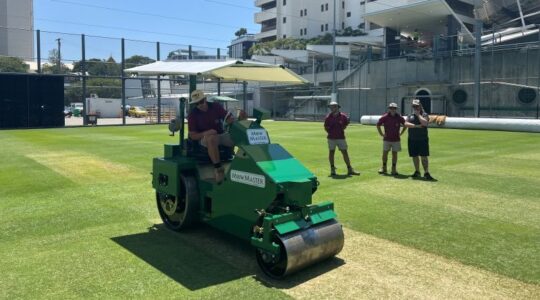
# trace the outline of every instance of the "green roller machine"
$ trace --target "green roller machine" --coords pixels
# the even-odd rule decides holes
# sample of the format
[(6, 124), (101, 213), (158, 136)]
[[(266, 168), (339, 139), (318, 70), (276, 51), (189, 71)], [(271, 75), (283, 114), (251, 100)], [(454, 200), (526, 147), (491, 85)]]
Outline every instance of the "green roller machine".
[[(312, 203), (312, 197), (318, 187), (317, 177), (306, 168), (280, 145), (271, 142), (268, 132), (261, 125), (261, 121), (267, 116), (267, 112), (257, 108), (254, 112), (255, 120), (247, 120), (235, 121), (229, 126), (228, 131), (236, 146), (236, 152), (232, 154), (232, 149), (220, 149), (222, 164), (225, 168), (225, 180), (217, 185), (214, 179), (214, 171), (204, 148), (184, 138), (183, 122), (173, 123), (168, 127), (174, 132), (180, 130), (180, 143), (164, 146), (164, 157), (153, 158), (153, 186), (156, 191), (157, 207), (164, 224), (170, 229), (178, 231), (190, 226), (204, 223), (246, 241), (254, 247), (256, 259), (263, 272), (274, 278), (281, 278), (316, 263), (334, 256), (342, 250), (344, 242), (344, 236), (341, 224), (337, 222), (332, 202)], [(183, 120), (185, 99), (181, 99), (179, 120)]]

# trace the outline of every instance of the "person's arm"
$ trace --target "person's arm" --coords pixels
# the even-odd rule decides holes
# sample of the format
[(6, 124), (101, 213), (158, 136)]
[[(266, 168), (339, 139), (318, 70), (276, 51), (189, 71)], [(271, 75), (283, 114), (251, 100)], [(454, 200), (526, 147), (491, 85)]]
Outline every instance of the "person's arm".
[(346, 118), (345, 119), (343, 130), (345, 130), (350, 123), (350, 118), (345, 114), (342, 115)]
[(400, 122), (403, 127), (402, 128), (401, 133), (400, 131), (400, 136), (403, 135), (403, 134), (407, 129), (406, 125), (404, 124), (407, 123), (404, 117), (401, 117)]
[(325, 120), (324, 125), (325, 131), (328, 132), (329, 132), (330, 128), (329, 120), (328, 116)]
[(385, 137), (385, 134), (383, 133), (381, 129), (381, 125), (379, 124), (376, 125), (379, 135), (382, 137)]
[(415, 110), (415, 114), (418, 119), (420, 122), (422, 126), (427, 127), (429, 122), (427, 118), (426, 120), (426, 115), (420, 110)]

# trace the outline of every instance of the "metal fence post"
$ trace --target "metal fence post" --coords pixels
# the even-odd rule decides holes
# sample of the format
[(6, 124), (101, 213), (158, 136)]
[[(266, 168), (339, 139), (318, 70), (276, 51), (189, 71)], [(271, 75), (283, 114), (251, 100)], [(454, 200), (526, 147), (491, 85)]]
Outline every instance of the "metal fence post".
[(480, 76), (481, 44), (481, 39), (482, 21), (477, 19), (475, 23), (475, 47), (474, 66), (474, 70), (475, 92), (474, 115), (476, 118), (480, 117), (480, 95), (481, 91), (480, 82)]
[[(81, 34), (81, 63), (82, 85), (82, 96), (83, 108), (83, 112), (87, 113), (88, 109), (86, 101), (86, 97), (87, 91), (86, 93), (87, 85), (86, 69), (85, 44), (85, 34)], [(83, 125), (87, 125), (87, 118), (83, 118)]]
[[(157, 77), (157, 123), (160, 124), (161, 122), (161, 77), (159, 74)], [(156, 49), (157, 53), (156, 58), (157, 61), (160, 61), (160, 42), (157, 42), (156, 45)]]
[(37, 50), (36, 48), (37, 54), (37, 72), (40, 73), (42, 72), (41, 65), (41, 47), (40, 34), (40, 30), (36, 30), (36, 38)]
[(121, 40), (121, 86), (122, 106), (122, 111), (123, 109), (122, 118), (122, 125), (126, 125), (126, 118), (125, 113), (126, 105), (125, 78), (124, 74), (125, 64), (125, 40), (123, 37)]

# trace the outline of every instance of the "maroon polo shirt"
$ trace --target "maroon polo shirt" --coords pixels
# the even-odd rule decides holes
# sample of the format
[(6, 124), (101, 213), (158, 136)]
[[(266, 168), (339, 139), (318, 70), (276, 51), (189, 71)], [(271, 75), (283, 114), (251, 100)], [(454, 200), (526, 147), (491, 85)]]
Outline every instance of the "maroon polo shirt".
[(212, 129), (216, 130), (218, 134), (223, 133), (223, 120), (227, 113), (223, 107), (217, 103), (212, 103), (208, 102), (208, 109), (206, 112), (198, 109), (197, 107), (193, 108), (188, 117), (188, 128), (189, 132), (195, 132), (200, 133)]
[(400, 141), (400, 125), (405, 123), (405, 119), (400, 115), (396, 113), (393, 117), (390, 113), (386, 113), (378, 120), (377, 126), (384, 125), (385, 134), (384, 141), (392, 142), (396, 142)]
[(325, 129), (328, 134), (327, 137), (329, 139), (345, 139), (344, 131), (349, 123), (349, 119), (347, 115), (341, 112), (337, 112), (339, 113), (335, 114), (330, 113), (326, 116), (324, 126)]

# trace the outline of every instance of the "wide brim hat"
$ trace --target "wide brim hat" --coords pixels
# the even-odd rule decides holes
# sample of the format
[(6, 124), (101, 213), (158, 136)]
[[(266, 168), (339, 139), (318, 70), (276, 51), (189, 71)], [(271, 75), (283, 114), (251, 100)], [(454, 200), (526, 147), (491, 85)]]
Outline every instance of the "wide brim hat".
[(390, 103), (388, 106), (388, 108), (398, 108), (398, 105), (395, 103)]
[(341, 107), (336, 101), (331, 101), (328, 105), (328, 107), (336, 105), (334, 106), (337, 106), (338, 108), (342, 108)]
[(412, 105), (415, 106), (421, 106), (421, 103), (419, 99), (413, 99), (412, 101)]
[(205, 93), (201, 90), (194, 90), (191, 94), (191, 102), (190, 100), (189, 104), (194, 104), (199, 102), (205, 98), (207, 98), (206, 97)]

